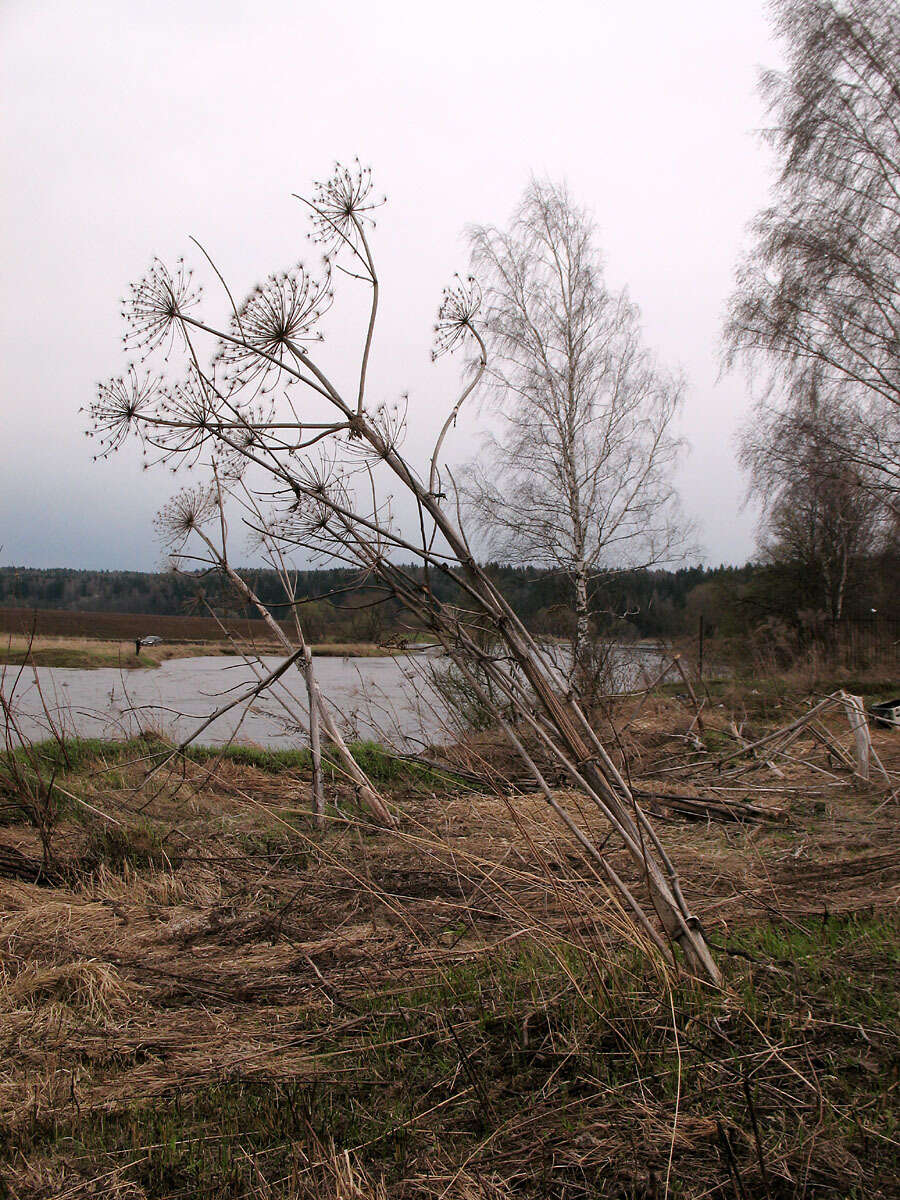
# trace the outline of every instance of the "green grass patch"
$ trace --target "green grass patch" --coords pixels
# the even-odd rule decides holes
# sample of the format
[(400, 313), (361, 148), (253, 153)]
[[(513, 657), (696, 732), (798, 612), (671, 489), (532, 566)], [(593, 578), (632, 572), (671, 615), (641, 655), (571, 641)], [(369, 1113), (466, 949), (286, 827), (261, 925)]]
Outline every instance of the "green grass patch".
[[(149, 732), (123, 741), (76, 737), (35, 742), (27, 749), (14, 749), (11, 753), (17, 762), (40, 761), (42, 770), (75, 774), (98, 769), (105, 770), (112, 765), (142, 764), (149, 767), (173, 750), (173, 743)], [(386, 787), (399, 784), (416, 784), (433, 788), (452, 786), (466, 787), (465, 781), (450, 770), (423, 764), (395, 754), (373, 741), (349, 742), (349, 748), (356, 762), (376, 785)], [(192, 744), (185, 749), (185, 758), (201, 764), (221, 759), (272, 774), (294, 771), (307, 772), (312, 768), (309, 747), (281, 748), (235, 745), (217, 747)], [(338, 782), (344, 777), (338, 756), (331, 747), (323, 749), (323, 763), (329, 782)], [(1, 763), (11, 752), (1, 752)]]
[(171, 744), (152, 734), (144, 734), (127, 740), (69, 737), (58, 740), (52, 738), (31, 743), (27, 748), (19, 747), (0, 753), (0, 763), (10, 757), (21, 763), (39, 763), (43, 771), (74, 774), (98, 768), (103, 769), (110, 764), (127, 764), (133, 762), (149, 763), (171, 750)]
[(178, 858), (173, 859), (173, 850), (166, 847), (161, 832), (148, 820), (143, 820), (129, 827), (106, 825), (95, 827), (79, 858), (79, 866), (82, 870), (93, 871), (102, 864), (119, 873), (127, 866), (142, 869), (166, 870), (177, 864)]
[[(402, 785), (409, 785), (432, 789), (466, 785), (451, 772), (410, 760), (393, 753), (373, 741), (350, 742), (348, 747), (354, 759), (375, 786), (388, 789)], [(185, 755), (192, 761), (203, 763), (220, 757), (226, 760), (273, 774), (291, 770), (307, 773), (311, 770), (311, 756), (308, 748), (269, 749), (243, 746), (214, 747), (190, 746)], [(336, 784), (346, 780), (346, 774), (334, 749), (327, 746), (323, 751), (323, 769), (327, 783)]]
[(185, 752), (185, 757), (194, 762), (203, 763), (221, 759), (272, 774), (278, 774), (290, 770), (309, 771), (311, 761), (309, 749), (305, 748), (268, 749), (261, 747), (234, 745), (222, 747), (209, 747), (198, 745), (190, 745)]
[(29, 652), (0, 648), (0, 665), (47, 667), (89, 670), (102, 668), (151, 669), (158, 667), (160, 663), (145, 655), (139, 656), (134, 653), (122, 653), (114, 650), (55, 647), (34, 647)]
[(708, 751), (715, 754), (726, 753), (734, 749), (740, 744), (726, 732), (713, 728), (705, 728), (702, 735), (702, 741)]
[[(446, 782), (444, 776), (426, 766), (393, 754), (374, 741), (360, 741), (349, 744), (349, 748), (354, 759), (372, 782), (378, 786), (387, 788), (403, 783), (436, 786), (441, 782)], [(329, 750), (328, 757), (336, 762), (333, 752)]]
[(183, 1082), (175, 1093), (49, 1121), (38, 1118), (7, 1134), (6, 1155), (59, 1152), (102, 1168), (118, 1167), (150, 1196), (178, 1194), (202, 1197), (279, 1196), (329, 1195), (311, 1164), (322, 1160), (324, 1146), (353, 1152), (373, 1177), (385, 1179), (391, 1196), (412, 1196), (404, 1180), (432, 1169), (445, 1180), (461, 1165), (478, 1175), (515, 1179), (515, 1196), (582, 1200), (589, 1196), (646, 1196), (646, 1180), (665, 1173), (677, 1109), (681, 1134), (673, 1146), (669, 1194), (761, 1197), (888, 1196), (897, 1176), (897, 921), (874, 916), (818, 922), (804, 931), (778, 924), (746, 928), (723, 955), (729, 986), (721, 993), (684, 978), (669, 990), (660, 974), (631, 952), (609, 961), (570, 946), (526, 945), (455, 964), (411, 984), (388, 980), (380, 990), (345, 998), (335, 1013), (301, 1009), (292, 1014), (292, 1038), (305, 1048), (306, 1062), (286, 1076), (273, 1060), (270, 1078), (242, 1076), (240, 1064), (225, 1077)]

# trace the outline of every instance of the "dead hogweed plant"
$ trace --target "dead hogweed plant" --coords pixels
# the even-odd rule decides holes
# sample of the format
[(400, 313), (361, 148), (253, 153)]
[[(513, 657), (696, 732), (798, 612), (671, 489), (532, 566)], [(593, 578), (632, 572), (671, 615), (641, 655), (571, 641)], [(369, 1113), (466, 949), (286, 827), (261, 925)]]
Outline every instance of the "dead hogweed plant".
[[(370, 173), (359, 166), (339, 167), (302, 202), (312, 217), (313, 237), (325, 250), (321, 273), (313, 276), (302, 264), (267, 279), (239, 306), (220, 276), (231, 315), (215, 325), (200, 313), (200, 290), (183, 264), (171, 271), (157, 260), (125, 304), (126, 346), (146, 360), (159, 355), (184, 366), (180, 380), (140, 374), (135, 366), (101, 387), (91, 410), (93, 430), (105, 454), (134, 432), (153, 461), (204, 465), (212, 471), (208, 503), (195, 512), (188, 534), (200, 533), (239, 487), (255, 499), (245, 521), (286, 556), (298, 550), (353, 564), (403, 607), (416, 627), (429, 630), (517, 751), (550, 808), (623, 900), (636, 923), (666, 957), (679, 945), (691, 970), (718, 984), (720, 975), (695, 917), (691, 915), (670, 858), (553, 661), (541, 648), (474, 558), (461, 522), (453, 480), (441, 457), (447, 434), (487, 368), (487, 352), (479, 328), (480, 291), (474, 279), (458, 280), (445, 291), (436, 325), (436, 356), (466, 346), (473, 355), (466, 384), (450, 407), (429, 460), (418, 468), (400, 451), (408, 416), (404, 407), (368, 404), (367, 377), (379, 303), (379, 280), (370, 240), (376, 204)], [(335, 270), (369, 291), (369, 313), (357, 369), (347, 390), (326, 372), (317, 349), (321, 320), (332, 303)], [(649, 899), (643, 902), (618, 874), (606, 854), (554, 792), (526, 744), (536, 744), (605, 817), (638, 868)], [(390, 498), (399, 488), (415, 509), (414, 533), (400, 528)], [(439, 599), (430, 585), (437, 575), (453, 580), (459, 599), (452, 607)]]

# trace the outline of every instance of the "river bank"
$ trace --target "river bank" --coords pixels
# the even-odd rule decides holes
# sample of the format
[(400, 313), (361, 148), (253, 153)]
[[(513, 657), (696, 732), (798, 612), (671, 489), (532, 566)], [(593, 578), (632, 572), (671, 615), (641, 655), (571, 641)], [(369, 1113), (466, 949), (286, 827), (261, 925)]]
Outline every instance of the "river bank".
[[(0, 638), (0, 665), (28, 665), (86, 670), (113, 668), (129, 671), (151, 669), (173, 659), (236, 655), (235, 643), (226, 639), (182, 642), (169, 642), (136, 648), (135, 640), (53, 636), (28, 636), (21, 634), (8, 634)], [(372, 642), (317, 642), (311, 646), (314, 656), (335, 658), (390, 657), (402, 652), (395, 647), (378, 645)], [(277, 655), (281, 648), (273, 640), (253, 642), (251, 652), (260, 655)], [(152, 618), (145, 623), (149, 632), (153, 627)]]
[[(354, 790), (329, 776), (326, 826), (312, 824), (309, 760), (303, 752), (197, 751), (145, 784), (147, 771), (167, 750), (152, 740), (43, 747), (37, 760), (58, 790), (44, 877), (0, 880), (1, 1177), (15, 1200), (100, 1194), (127, 1200), (178, 1195), (357, 1200), (453, 1200), (609, 1196), (682, 1196), (891, 1195), (896, 1174), (897, 902), (900, 879), (895, 808), (877, 790), (794, 763), (717, 783), (781, 817), (763, 821), (686, 820), (658, 805), (659, 828), (726, 977), (721, 991), (699, 985), (640, 952), (590, 865), (559, 833), (540, 797), (515, 785), (500, 742), (485, 733), (447, 753), (469, 767), (466, 776), (400, 760), (369, 745), (354, 748), (400, 820), (396, 833), (374, 826), (356, 808)], [(616, 714), (638, 790), (696, 794), (700, 752), (684, 741), (689, 707), (672, 695), (621, 699)], [(42, 838), (27, 809), (6, 790), (0, 819), (0, 861), (42, 863)], [(747, 696), (745, 732), (756, 737), (794, 717), (802, 698), (765, 689)], [(728, 716), (711, 714), (701, 734), (710, 761), (720, 753)], [(895, 733), (875, 729), (877, 751), (891, 771), (900, 767)], [(629, 856), (610, 846), (610, 862), (634, 887), (641, 883)], [(476, 763), (496, 771), (497, 789), (471, 779)], [(583, 814), (593, 836), (603, 837), (601, 815)]]

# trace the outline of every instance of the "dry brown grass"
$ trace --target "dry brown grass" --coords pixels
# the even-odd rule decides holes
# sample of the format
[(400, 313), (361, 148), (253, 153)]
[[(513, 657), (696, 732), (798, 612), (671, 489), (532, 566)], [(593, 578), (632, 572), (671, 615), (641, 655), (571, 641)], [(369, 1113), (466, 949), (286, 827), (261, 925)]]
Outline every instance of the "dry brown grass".
[[(891, 1036), (882, 1018), (855, 1013), (869, 1038), (837, 1042), (838, 1001), (797, 992), (784, 962), (739, 937), (754, 922), (789, 930), (826, 928), (825, 913), (888, 913), (900, 897), (896, 812), (880, 794), (831, 782), (797, 765), (780, 781), (758, 769), (739, 783), (756, 802), (790, 809), (790, 820), (776, 826), (665, 822), (666, 842), (685, 879), (689, 900), (718, 946), (737, 942), (754, 961), (726, 958), (730, 983), (721, 999), (700, 997), (661, 970), (647, 972), (626, 924), (582, 857), (559, 835), (539, 797), (402, 786), (394, 798), (405, 818), (397, 836), (355, 820), (349, 791), (321, 834), (307, 821), (308, 781), (225, 760), (173, 771), (151, 798), (136, 791), (143, 765), (115, 763), (116, 789), (103, 763), (83, 766), (72, 780), (126, 828), (119, 841), (104, 841), (97, 829), (67, 819), (55, 840), (67, 881), (54, 887), (0, 882), (0, 1107), (17, 1157), (0, 1165), (17, 1200), (66, 1195), (323, 1197), (327, 1200), (508, 1200), (512, 1196), (661, 1195), (669, 1153), (681, 1195), (734, 1194), (716, 1127), (719, 1112), (751, 1200), (764, 1195), (739, 1077), (728, 1074), (734, 1039), (758, 1089), (774, 1198), (825, 1195), (825, 1186), (883, 1197), (831, 1081), (853, 1071), (880, 1070)], [(678, 738), (691, 718), (680, 701), (663, 697), (625, 711), (643, 787), (689, 793), (699, 789), (664, 772), (691, 752)], [(854, 970), (871, 992), (883, 984), (883, 964), (858, 957)], [(890, 767), (900, 766), (894, 733), (878, 731), (875, 743)], [(10, 826), (0, 836), (34, 851), (34, 832)], [(690, 1058), (712, 1020), (708, 1061)], [(475, 740), (469, 763), (491, 756), (488, 739)], [(220, 1191), (192, 1190), (192, 1170)], [(859, 1121), (875, 1127), (868, 1092)], [(671, 1037), (675, 1011), (684, 1074)], [(599, 814), (584, 810), (584, 823), (600, 832)], [(685, 1089), (675, 1123), (675, 1081)], [(766, 1035), (753, 1043), (752, 1018)]]
[(36, 1161), (11, 1165), (8, 1169), (7, 1184), (11, 1200), (100, 1200), (148, 1200), (146, 1191), (137, 1184), (122, 1177), (128, 1167), (106, 1169), (93, 1173), (73, 1165), (68, 1165), (56, 1158), (53, 1162)]
[(222, 899), (222, 877), (211, 867), (197, 866), (193, 869), (180, 871), (157, 869), (149, 873), (141, 871), (128, 861), (115, 870), (102, 861), (78, 886), (79, 892), (86, 897), (106, 903), (123, 903), (165, 907), (188, 904), (209, 907)]
[(109, 1019), (116, 1009), (130, 1002), (136, 991), (135, 983), (124, 981), (117, 969), (109, 963), (93, 959), (80, 959), (49, 967), (32, 963), (0, 981), (0, 1001), (11, 1013), (21, 1007), (35, 1008), (41, 1005), (60, 1003), (97, 1021)]

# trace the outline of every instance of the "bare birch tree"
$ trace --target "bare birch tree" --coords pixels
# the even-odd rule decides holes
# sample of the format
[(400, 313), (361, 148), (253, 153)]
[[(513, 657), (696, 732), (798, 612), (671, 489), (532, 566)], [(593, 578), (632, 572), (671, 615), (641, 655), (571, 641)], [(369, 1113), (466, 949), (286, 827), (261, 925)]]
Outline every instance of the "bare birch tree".
[(761, 503), (759, 548), (768, 561), (799, 567), (814, 605), (835, 621), (843, 616), (846, 596), (866, 558), (876, 551), (889, 525), (889, 507), (872, 479), (873, 471), (849, 460), (835, 448), (835, 429), (846, 431), (845, 417), (839, 401), (822, 393), (813, 379), (796, 385), (788, 413), (772, 408), (757, 412), (741, 438), (739, 460), (750, 478), (749, 494)]
[[(754, 220), (752, 248), (739, 268), (725, 331), (730, 360), (740, 355), (793, 384), (812, 373), (827, 393), (842, 396), (842, 422), (829, 431), (840, 454), (867, 470), (873, 484), (896, 496), (900, 482), (900, 9), (894, 0), (773, 0), (774, 29), (786, 42), (787, 69), (763, 73), (760, 87), (774, 121), (765, 136), (777, 153), (780, 169), (770, 205)], [(782, 410), (790, 412), (791, 387)]]
[[(557, 670), (476, 561), (458, 517), (457, 498), (446, 494), (449, 473), (442, 469), (441, 451), (455, 416), (487, 367), (476, 287), (459, 283), (445, 292), (437, 327), (438, 352), (473, 343), (480, 350), (475, 372), (452, 405), (429, 462), (418, 469), (400, 452), (407, 414), (395, 407), (368, 405), (367, 372), (378, 312), (378, 276), (370, 242), (372, 210), (376, 205), (368, 170), (339, 167), (304, 201), (327, 259), (319, 277), (300, 266), (271, 277), (238, 308), (224, 286), (231, 316), (215, 324), (199, 313), (200, 292), (183, 266), (172, 272), (159, 262), (134, 289), (126, 310), (128, 344), (147, 356), (160, 352), (181, 362), (185, 375), (174, 383), (130, 372), (101, 386), (92, 411), (95, 433), (109, 450), (136, 432), (149, 454), (167, 462), (213, 463), (236, 479), (245, 471), (248, 488), (269, 511), (254, 524), (289, 553), (297, 548), (354, 564), (387, 589), (419, 625), (430, 630), (482, 701), (493, 706), (499, 724), (534, 778), (534, 785), (643, 937), (667, 957), (679, 945), (691, 969), (718, 983), (720, 975), (661, 840)], [(346, 387), (326, 372), (316, 349), (323, 312), (331, 305), (331, 260), (342, 257), (344, 276), (368, 291), (370, 306), (359, 359)], [(607, 852), (549, 784), (534, 751), (549, 757), (609, 823), (640, 876), (637, 892), (616, 870)], [(413, 533), (402, 530), (394, 516), (390, 496), (399, 486), (413, 501), (417, 515)], [(454, 581), (466, 610), (443, 604), (428, 583), (437, 572)], [(516, 718), (513, 722), (485, 695), (479, 680), (486, 676)], [(473, 622), (489, 633), (489, 650), (470, 635)], [(412, 557), (422, 565), (422, 577), (400, 564)], [(285, 660), (285, 668), (301, 655), (299, 648)]]
[(682, 400), (682, 382), (662, 371), (642, 343), (639, 311), (625, 293), (608, 287), (591, 217), (573, 202), (564, 186), (532, 180), (507, 231), (481, 226), (471, 230), (472, 265), (485, 291), (481, 325), (489, 356), (488, 376), (500, 429), (487, 439), (484, 452), (470, 471), (465, 495), (489, 554), (519, 563), (539, 565), (562, 573), (570, 580), (575, 621), (571, 677), (584, 662), (590, 642), (590, 584), (599, 574), (672, 562), (682, 548), (684, 532), (672, 476), (681, 445), (671, 429)]

